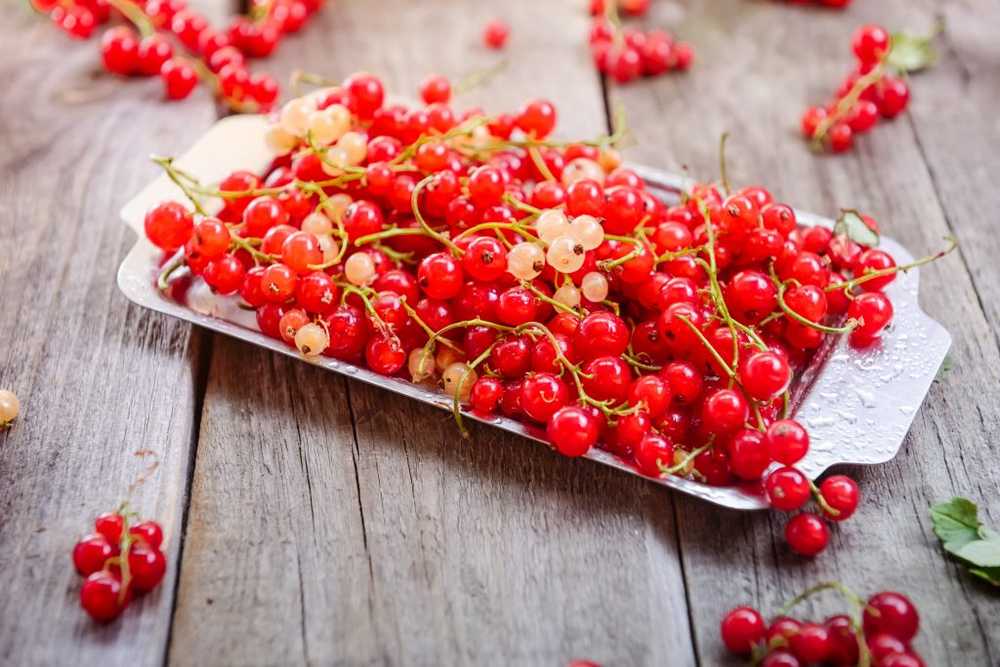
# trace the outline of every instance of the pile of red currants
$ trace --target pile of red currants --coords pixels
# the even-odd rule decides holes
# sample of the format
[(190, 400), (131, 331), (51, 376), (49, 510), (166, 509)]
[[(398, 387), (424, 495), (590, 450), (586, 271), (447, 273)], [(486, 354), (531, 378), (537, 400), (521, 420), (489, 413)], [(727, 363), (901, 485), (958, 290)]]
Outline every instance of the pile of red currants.
[(153, 521), (132, 522), (134, 515), (123, 510), (112, 513), (106, 513), (97, 517), (94, 524), (95, 532), (82, 538), (73, 548), (72, 559), (77, 571), (85, 580), (80, 592), (81, 607), (97, 622), (108, 622), (118, 617), (135, 595), (152, 591), (161, 583), (166, 571), (166, 559), (161, 550), (163, 535), (160, 525)]
[[(271, 76), (261, 73), (251, 74), (246, 59), (267, 57), (273, 52), (284, 35), (298, 32), (310, 16), (322, 6), (322, 0), (256, 0), (248, 15), (236, 17), (226, 30), (216, 30), (201, 13), (186, 6), (186, 0), (83, 0), (67, 3), (57, 3), (53, 0), (32, 0), (36, 9), (49, 15), (52, 20), (73, 37), (85, 39), (90, 37), (96, 25), (106, 23), (116, 16), (126, 23), (108, 29), (101, 38), (101, 55), (105, 70), (120, 76), (160, 76), (166, 99), (177, 100), (188, 97), (201, 80), (226, 104), (236, 111), (267, 111), (276, 103), (279, 92), (278, 84)], [(178, 55), (181, 48), (189, 55)]]
[[(816, 586), (794, 600), (768, 624), (755, 608), (739, 607), (732, 610), (721, 621), (720, 629), (723, 642), (730, 653), (753, 656), (755, 665), (763, 667), (806, 667), (810, 665), (831, 664), (841, 666), (870, 665), (874, 667), (924, 667), (924, 662), (910, 644), (919, 630), (919, 613), (909, 598), (897, 592), (879, 592), (865, 601), (837, 583), (825, 583)], [(857, 607), (855, 615), (841, 614), (831, 616), (821, 623), (798, 620), (787, 615), (792, 606), (815, 593), (831, 589), (838, 590)]]
[[(499, 414), (545, 428), (554, 450), (574, 458), (600, 446), (654, 479), (675, 474), (710, 484), (755, 486), (779, 511), (798, 511), (813, 497), (823, 517), (846, 520), (858, 506), (858, 487), (845, 476), (830, 477), (818, 487), (794, 467), (809, 451), (808, 431), (789, 414), (793, 380), (828, 336), (847, 334), (854, 346), (874, 346), (893, 318), (893, 304), (883, 291), (902, 267), (877, 246), (876, 221), (849, 211), (835, 229), (799, 226), (795, 212), (763, 188), (700, 184), (672, 204), (665, 203), (618, 157), (613, 137), (573, 142), (553, 141), (557, 109), (545, 100), (531, 100), (514, 114), (452, 109), (446, 83), (430, 78), (421, 91), (427, 106), (386, 105), (381, 81), (369, 74), (354, 74), (341, 84), (290, 101), (272, 116), (266, 139), (277, 157), (262, 173), (235, 171), (217, 185), (205, 185), (164, 158), (159, 162), (189, 200), (158, 203), (145, 217), (146, 236), (167, 254), (158, 285), (181, 301), (192, 278), (256, 311), (259, 329), (311, 358), (330, 356), (390, 376), (441, 387), (452, 399), (460, 427), (462, 408), (484, 418)], [(789, 522), (788, 539), (794, 551), (813, 556), (826, 546), (829, 531), (818, 515), (804, 512)]]
[[(617, 7), (617, 0), (611, 0), (607, 6), (602, 2), (592, 3), (591, 12), (596, 15), (592, 23), (589, 35), (589, 43), (594, 63), (600, 73), (610, 75), (619, 83), (626, 83), (643, 76), (657, 76), (670, 71), (681, 71), (690, 68), (694, 54), (692, 47), (687, 42), (677, 41), (665, 30), (652, 30), (644, 32), (636, 29), (622, 29), (616, 11), (605, 11)], [(630, 5), (622, 1), (621, 8), (631, 14), (643, 14), (648, 7), (648, 1)]]
[(842, 82), (830, 104), (808, 108), (801, 119), (801, 130), (805, 138), (810, 140), (816, 149), (838, 153), (850, 150), (856, 136), (870, 131), (881, 119), (892, 119), (904, 111), (911, 99), (908, 83), (899, 75), (922, 68), (931, 62), (934, 56), (929, 44), (931, 38), (915, 38), (906, 34), (890, 35), (882, 26), (866, 25), (859, 28), (853, 36), (852, 49), (856, 59), (856, 67)]

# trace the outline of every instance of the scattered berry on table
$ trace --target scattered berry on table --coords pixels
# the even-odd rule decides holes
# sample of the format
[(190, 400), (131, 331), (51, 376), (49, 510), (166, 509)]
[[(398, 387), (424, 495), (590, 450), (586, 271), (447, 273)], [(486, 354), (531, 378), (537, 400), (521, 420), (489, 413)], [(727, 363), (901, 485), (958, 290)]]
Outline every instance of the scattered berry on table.
[(3, 388), (0, 392), (0, 428), (10, 424), (20, 415), (20, 403), (18, 397), (11, 391)]

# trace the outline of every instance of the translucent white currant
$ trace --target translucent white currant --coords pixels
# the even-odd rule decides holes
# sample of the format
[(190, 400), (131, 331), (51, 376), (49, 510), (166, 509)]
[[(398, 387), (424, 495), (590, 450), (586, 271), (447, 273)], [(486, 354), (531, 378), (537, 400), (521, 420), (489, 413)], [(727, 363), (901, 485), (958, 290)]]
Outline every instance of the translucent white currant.
[(599, 164), (605, 171), (609, 173), (618, 167), (622, 164), (622, 157), (620, 152), (613, 148), (606, 148), (600, 152), (598, 159)]
[(340, 247), (338, 242), (331, 235), (325, 235), (323, 236), (318, 236), (318, 243), (323, 255), (323, 264), (330, 264), (338, 255)]
[(572, 160), (565, 165), (561, 178), (563, 185), (567, 187), (579, 181), (588, 179), (603, 184), (605, 177), (605, 172), (601, 165), (594, 161), (588, 158), (579, 157)]
[(274, 125), (268, 129), (265, 135), (265, 140), (268, 147), (275, 155), (281, 156), (286, 155), (296, 148), (299, 142), (298, 137), (278, 125)]
[(333, 224), (327, 216), (315, 210), (304, 218), (301, 225), (301, 231), (313, 234), (318, 237), (331, 234), (333, 230)]
[(356, 252), (346, 259), (344, 266), (344, 274), (347, 280), (354, 285), (360, 286), (366, 285), (375, 279), (376, 268), (374, 261), (368, 253), (364, 252)]
[(436, 370), (434, 355), (427, 349), (423, 347), (419, 347), (412, 350), (408, 358), (408, 369), (411, 375), (412, 381), (416, 383), (422, 382), (435, 374)]
[(556, 301), (571, 308), (577, 307), (581, 301), (581, 291), (571, 283), (567, 283), (554, 292), (553, 299)]
[(523, 242), (515, 245), (509, 250), (507, 256), (508, 270), (512, 275), (521, 280), (531, 280), (540, 274), (545, 265), (545, 253), (537, 244), (529, 242)]
[(605, 236), (603, 227), (597, 219), (589, 215), (582, 215), (574, 218), (569, 227), (569, 236), (578, 242), (586, 251), (593, 250), (600, 246), (603, 242)]
[(448, 367), (454, 363), (462, 361), (464, 357), (460, 352), (446, 345), (441, 345), (437, 347), (435, 355), (435, 363), (436, 367), (439, 371), (443, 371)]
[(349, 113), (346, 118), (341, 114), (337, 113), (336, 108), (340, 105), (335, 105), (326, 109), (311, 112), (308, 117), (307, 126), (310, 138), (318, 145), (325, 146), (337, 141), (349, 130), (350, 124)]
[(345, 167), (349, 165), (349, 157), (346, 150), (339, 146), (339, 144), (327, 150), (324, 154), (324, 158), (321, 164), (321, 168), (326, 174), (334, 177), (339, 176), (343, 173)]
[(315, 102), (307, 98), (297, 98), (289, 101), (282, 107), (279, 117), (279, 125), (286, 131), (296, 136), (304, 136), (309, 126), (309, 116), (315, 109)]
[(345, 211), (353, 201), (352, 197), (346, 193), (336, 193), (328, 198), (324, 207), (325, 212), (333, 221), (337, 222), (341, 220)]
[(308, 323), (299, 328), (294, 337), (295, 344), (300, 353), (307, 357), (314, 357), (320, 355), (329, 345), (329, 336), (327, 330), (319, 324), (313, 323)]
[(549, 209), (540, 214), (535, 223), (535, 227), (539, 237), (544, 241), (549, 243), (562, 236), (566, 236), (569, 232), (569, 222), (562, 210), (556, 209)]
[(476, 371), (472, 369), (464, 362), (456, 362), (449, 365), (442, 374), (445, 392), (450, 396), (458, 396), (458, 400), (463, 402), (467, 401), (471, 392), (473, 386), (478, 378)]
[(586, 253), (578, 241), (568, 236), (563, 236), (556, 239), (550, 244), (546, 254), (546, 261), (557, 271), (563, 273), (573, 273), (580, 269), (585, 261)]
[(17, 418), (20, 412), (20, 404), (16, 395), (11, 390), (0, 390), (0, 428), (7, 425)]
[(581, 290), (583, 297), (592, 302), (600, 302), (606, 299), (608, 294), (609, 288), (608, 282), (604, 275), (598, 272), (589, 272), (581, 279)]
[(337, 143), (337, 147), (343, 149), (347, 157), (347, 165), (357, 165), (364, 161), (367, 154), (367, 141), (366, 136), (358, 132), (348, 132), (341, 137)]

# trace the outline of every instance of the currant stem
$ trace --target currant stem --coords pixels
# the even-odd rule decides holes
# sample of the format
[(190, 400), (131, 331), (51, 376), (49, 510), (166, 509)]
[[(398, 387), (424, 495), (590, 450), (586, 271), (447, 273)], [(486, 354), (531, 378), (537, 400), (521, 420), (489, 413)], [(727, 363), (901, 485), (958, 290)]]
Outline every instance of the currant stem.
[(735, 372), (725, 360), (721, 356), (717, 350), (711, 344), (697, 326), (685, 316), (677, 316), (681, 321), (685, 323), (698, 338), (729, 378), (735, 378)]
[(415, 187), (411, 195), (411, 206), (414, 217), (426, 234), (448, 248), (454, 256), (461, 257), (464, 251), (452, 241), (442, 234), (436, 231), (427, 223), (419, 209), (419, 196), (421, 191), (433, 180), (434, 175), (423, 178)]
[(829, 115), (819, 123), (814, 131), (812, 139), (812, 146), (814, 150), (821, 150), (828, 131), (845, 117), (854, 107), (862, 94), (868, 87), (877, 83), (881, 80), (885, 72), (885, 60), (888, 55), (889, 49), (882, 56), (878, 64), (868, 73), (857, 79), (847, 94), (837, 102), (833, 113)]
[(946, 237), (949, 244), (946, 248), (934, 254), (923, 257), (908, 264), (867, 272), (853, 279), (829, 285), (823, 289), (828, 292), (842, 289), (849, 292), (859, 285), (874, 279), (902, 272), (904, 273), (915, 268), (925, 265), (944, 257), (954, 251), (959, 244), (954, 237)]
[(726, 195), (730, 194), (731, 190), (727, 172), (727, 165), (725, 149), (729, 134), (728, 132), (723, 132), (720, 138), (719, 147), (720, 178), (720, 182)]
[(837, 517), (842, 513), (828, 504), (825, 498), (813, 481), (808, 479), (809, 487), (814, 499), (824, 513), (825, 513), (832, 517)]
[(661, 472), (661, 477), (665, 475), (672, 475), (684, 470), (701, 454), (709, 449), (713, 445), (713, 441), (710, 441), (705, 444), (691, 451), (678, 463), (668, 467), (657, 461), (658, 466)]
[(171, 181), (181, 189), (184, 194), (192, 204), (196, 212), (206, 217), (209, 215), (200, 201), (181, 177), (179, 172), (173, 165), (173, 158), (156, 156), (152, 156), (152, 161), (164, 169)]
[(807, 327), (814, 329), (823, 333), (834, 334), (847, 334), (854, 330), (860, 323), (857, 319), (850, 319), (843, 327), (833, 327), (814, 322), (804, 317), (790, 308), (784, 300), (784, 293), (788, 285), (783, 282), (778, 282), (777, 301), (784, 314), (799, 323)]

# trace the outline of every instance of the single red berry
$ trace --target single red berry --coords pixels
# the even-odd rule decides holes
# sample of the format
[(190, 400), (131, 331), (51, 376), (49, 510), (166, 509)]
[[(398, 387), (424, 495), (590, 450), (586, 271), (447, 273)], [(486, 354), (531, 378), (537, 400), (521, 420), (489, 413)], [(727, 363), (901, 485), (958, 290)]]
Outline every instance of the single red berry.
[(736, 654), (744, 655), (749, 654), (754, 646), (764, 638), (765, 630), (765, 624), (761, 615), (757, 610), (750, 607), (739, 607), (730, 611), (722, 620), (720, 626), (720, 632), (724, 643), (728, 650)]
[(108, 71), (118, 75), (127, 76), (136, 72), (139, 66), (138, 55), (139, 44), (137, 35), (132, 29), (124, 26), (119, 26), (106, 31), (102, 37), (101, 44), (101, 52), (103, 64)]
[(106, 570), (101, 570), (88, 576), (80, 591), (80, 600), (81, 606), (96, 622), (109, 622), (119, 615), (127, 603), (120, 602), (121, 582), (118, 576)]
[(674, 462), (674, 449), (670, 441), (660, 435), (649, 433), (643, 437), (633, 448), (633, 456), (638, 470), (643, 474), (650, 477), (660, 477), (663, 473), (661, 467), (671, 467)]
[(146, 235), (153, 244), (167, 252), (171, 252), (184, 245), (191, 236), (194, 224), (192, 215), (184, 206), (177, 202), (169, 201), (158, 205), (145, 214), (144, 227)]
[(831, 643), (828, 629), (823, 625), (811, 623), (805, 623), (799, 628), (799, 632), (790, 638), (790, 647), (794, 655), (802, 662), (808, 664), (823, 662), (830, 653)]
[(600, 356), (619, 356), (625, 352), (629, 343), (629, 328), (623, 320), (610, 312), (595, 312), (583, 318), (580, 322), (573, 337), (573, 349), (582, 360), (587, 361)]
[(809, 435), (805, 428), (794, 419), (784, 419), (773, 422), (767, 429), (766, 438), (769, 454), (772, 459), (788, 466), (795, 464), (805, 456), (809, 449)]
[(473, 279), (484, 282), (492, 282), (503, 276), (507, 269), (507, 253), (502, 244), (496, 238), (485, 236), (474, 238), (466, 248), (462, 260), (463, 271)]
[(94, 523), (96, 532), (102, 535), (113, 545), (119, 544), (124, 526), (124, 519), (119, 513), (103, 513), (96, 518)]
[(750, 397), (759, 401), (768, 401), (782, 394), (788, 387), (791, 381), (792, 375), (788, 360), (783, 356), (770, 350), (755, 352), (744, 358), (739, 370), (741, 384), (746, 392)]
[(915, 606), (906, 596), (895, 592), (881, 592), (870, 597), (865, 608), (863, 618), (863, 626), (865, 634), (869, 636), (880, 633), (884, 633), (897, 638), (904, 642), (910, 642), (919, 630), (919, 615)]
[(842, 521), (851, 517), (856, 510), (859, 502), (859, 489), (857, 483), (852, 479), (844, 475), (833, 475), (822, 482), (819, 487), (819, 491), (827, 505), (839, 513), (835, 515), (825, 513), (828, 518), (837, 521)]
[(831, 127), (827, 135), (827, 141), (830, 148), (833, 152), (838, 153), (844, 152), (850, 149), (853, 144), (853, 132), (850, 125), (845, 122), (838, 122)]
[(449, 81), (446, 77), (434, 74), (427, 77), (420, 85), (419, 92), (424, 102), (429, 105), (435, 103), (447, 103), (451, 97), (451, 85)]
[(771, 462), (763, 434), (753, 429), (741, 429), (735, 433), (729, 441), (728, 446), (729, 461), (731, 470), (737, 477), (749, 481), (759, 480)]
[(908, 647), (907, 643), (896, 637), (886, 633), (879, 633), (865, 637), (870, 652), (872, 660), (874, 665), (881, 666), (886, 658), (893, 654), (904, 654), (908, 651)]
[(813, 557), (826, 548), (829, 540), (829, 531), (825, 523), (813, 513), (804, 512), (791, 518), (786, 526), (785, 537), (791, 549), (802, 556)]
[(557, 451), (565, 456), (576, 457), (586, 454), (597, 441), (600, 431), (600, 423), (594, 413), (587, 409), (579, 406), (566, 406), (558, 410), (549, 418), (546, 429), (548, 437)]
[(876, 85), (876, 103), (882, 116), (886, 118), (893, 118), (900, 114), (909, 103), (910, 93), (908, 85), (902, 80), (887, 75)]
[(139, 592), (147, 592), (153, 590), (163, 579), (166, 569), (166, 559), (160, 550), (143, 542), (137, 542), (129, 548), (128, 561), (131, 577), (131, 585)]
[(145, 76), (154, 76), (160, 74), (163, 66), (173, 55), (173, 46), (161, 34), (154, 34), (142, 39), (137, 48), (137, 70)]
[(878, 667), (925, 667), (925, 663), (917, 656), (911, 653), (894, 653), (886, 656), (878, 665)]
[(855, 33), (852, 39), (852, 48), (855, 55), (862, 65), (871, 65), (881, 60), (888, 51), (890, 43), (890, 35), (882, 26), (868, 24), (860, 27)]
[(858, 322), (856, 328), (851, 332), (850, 340), (853, 345), (860, 347), (870, 344), (891, 321), (894, 313), (892, 304), (889, 298), (880, 292), (869, 292), (859, 295), (852, 301), (848, 309), (848, 317)]
[(536, 99), (525, 104), (517, 115), (516, 122), (517, 127), (527, 134), (537, 139), (543, 139), (550, 134), (556, 124), (557, 114), (555, 106), (547, 100)]
[(175, 58), (171, 58), (164, 62), (160, 70), (160, 75), (163, 82), (165, 97), (171, 100), (181, 100), (189, 96), (199, 81), (196, 71), (188, 62)]
[(348, 99), (348, 108), (363, 119), (370, 119), (378, 109), (382, 106), (384, 98), (384, 89), (380, 80), (373, 75), (366, 73), (356, 73), (347, 78), (343, 86), (347, 93)]
[(801, 507), (807, 502), (810, 496), (810, 490), (808, 480), (801, 472), (794, 468), (786, 466), (778, 469), (771, 473), (765, 480), (765, 492), (772, 507), (782, 511), (792, 511)]
[(161, 526), (156, 521), (144, 521), (131, 526), (129, 530), (129, 534), (143, 541), (153, 548), (158, 550), (161, 546), (163, 541), (163, 534)]
[(510, 29), (506, 22), (499, 19), (493, 19), (486, 24), (483, 31), (483, 41), (486, 46), (493, 49), (500, 49), (504, 47), (509, 36)]
[[(855, 631), (853, 620), (847, 614), (840, 614), (827, 619), (824, 624), (829, 634), (829, 647), (827, 658), (828, 662), (837, 665), (855, 665), (858, 661), (860, 653), (857, 635)], [(870, 649), (871, 640), (868, 639)]]
[(499, 402), (503, 393), (503, 385), (497, 378), (489, 377), (482, 377), (477, 380), (471, 390), (469, 402), (474, 412), (481, 416), (488, 416), (495, 413)]
[(772, 651), (761, 660), (760, 667), (802, 667), (800, 661), (791, 653), (782, 649)]
[(541, 423), (546, 423), (553, 414), (569, 402), (570, 398), (569, 389), (563, 381), (555, 375), (550, 373), (536, 373), (528, 376), (521, 385), (521, 408), (529, 418)]
[(706, 396), (702, 406), (701, 414), (704, 426), (710, 433), (723, 434), (732, 432), (741, 427), (747, 420), (749, 416), (749, 406), (746, 399), (742, 393), (735, 389), (718, 389)]
[(804, 114), (800, 123), (802, 133), (805, 138), (809, 139), (813, 139), (819, 126), (826, 118), (829, 114), (825, 107), (815, 106), (817, 107), (810, 107)]
[(202, 273), (204, 280), (216, 293), (224, 295), (232, 294), (238, 291), (243, 284), (246, 271), (242, 262), (234, 255), (225, 255), (217, 259), (209, 261)]
[(111, 543), (103, 534), (91, 534), (82, 539), (73, 547), (72, 558), (78, 573), (85, 577), (103, 569), (107, 560), (117, 553), (117, 545)]

